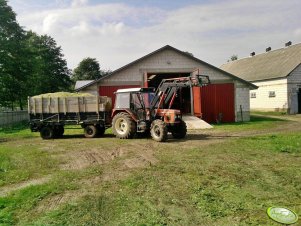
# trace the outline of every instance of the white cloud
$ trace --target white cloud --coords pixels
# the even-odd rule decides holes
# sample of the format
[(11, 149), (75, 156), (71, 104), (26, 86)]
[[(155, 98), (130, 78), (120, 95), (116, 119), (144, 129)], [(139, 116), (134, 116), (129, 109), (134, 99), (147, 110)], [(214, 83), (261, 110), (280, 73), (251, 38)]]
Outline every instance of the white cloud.
[(88, 0), (73, 0), (71, 4), (72, 7), (79, 7), (84, 6), (88, 4)]
[(299, 0), (284, 1), (280, 0), (250, 1), (229, 0), (216, 3), (193, 5), (173, 10), (164, 10), (156, 8), (138, 7), (132, 7), (123, 3), (90, 5), (84, 0), (78, 0), (71, 3), (72, 7), (66, 7), (38, 12), (22, 13), (18, 17), (21, 24), (39, 33), (47, 33), (54, 37), (62, 47), (70, 67), (74, 67), (85, 57), (96, 57), (104, 68), (115, 69), (165, 45), (169, 44), (184, 51), (192, 52), (195, 56), (219, 67), (223, 63), (233, 54), (238, 54), (239, 57), (248, 56), (249, 52), (263, 52), (267, 46), (272, 46), (273, 49), (281, 47), (289, 40), (296, 42), (301, 42), (301, 30), (299, 9), (301, 5)]
[(42, 29), (44, 33), (46, 33), (51, 32), (55, 30), (55, 28), (58, 24), (57, 21), (58, 23), (59, 16), (57, 14), (53, 13), (52, 15), (52, 13), (48, 15), (43, 19), (43, 22)]

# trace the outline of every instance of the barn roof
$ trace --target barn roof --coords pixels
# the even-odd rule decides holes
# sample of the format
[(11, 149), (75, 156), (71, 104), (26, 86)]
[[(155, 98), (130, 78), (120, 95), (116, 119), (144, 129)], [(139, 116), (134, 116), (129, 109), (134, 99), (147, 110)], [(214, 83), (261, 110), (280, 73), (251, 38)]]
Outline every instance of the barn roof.
[(221, 69), (205, 62), (195, 57), (190, 54), (179, 50), (169, 45), (167, 45), (163, 47), (140, 58), (116, 70), (111, 72), (111, 73), (98, 79), (75, 90), (75, 91), (79, 91), (98, 82), (115, 74), (116, 73), (121, 71), (143, 60), (160, 52), (167, 50), (172, 50), (193, 60), (212, 68), (223, 73), (228, 76), (234, 79), (246, 84), (252, 88), (252, 89), (256, 89), (259, 88), (255, 85), (232, 74)]
[(288, 76), (295, 68), (301, 64), (301, 43), (294, 45), (260, 54), (255, 56), (229, 62), (230, 63), (223, 64), (220, 68), (228, 72), (248, 81), (255, 81), (273, 79), (278, 78), (282, 78)]
[(76, 90), (88, 84), (89, 84), (95, 80), (78, 80), (77, 82), (76, 80), (75, 86), (75, 90)]

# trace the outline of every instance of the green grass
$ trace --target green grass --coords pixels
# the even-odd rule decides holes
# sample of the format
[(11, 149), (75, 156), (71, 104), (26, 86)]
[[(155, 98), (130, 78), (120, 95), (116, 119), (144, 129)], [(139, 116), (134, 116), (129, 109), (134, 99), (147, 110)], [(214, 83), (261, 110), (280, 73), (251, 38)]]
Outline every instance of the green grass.
[[(0, 198), (0, 225), (211, 225), (279, 225), (267, 217), (266, 210), (269, 206), (285, 206), (301, 214), (301, 169), (301, 132), (283, 131), (268, 135), (253, 136), (210, 141), (210, 136), (214, 137), (215, 132), (247, 132), (251, 130), (258, 131), (285, 125), (290, 125), (291, 121), (264, 117), (252, 117), (252, 122), (220, 125), (204, 138), (194, 136), (194, 139), (179, 141), (172, 140), (166, 143), (156, 143), (149, 139), (121, 140), (111, 137), (110, 130), (104, 139), (83, 139), (82, 130), (75, 127), (67, 127), (65, 139), (42, 141), (36, 132), (32, 134), (26, 127), (13, 130), (0, 131), (1, 140), (0, 145), (0, 188), (36, 178), (50, 177), (45, 183), (26, 187), (11, 192), (6, 196)], [(120, 149), (123, 154), (113, 159), (106, 157), (104, 162), (97, 164), (93, 161), (84, 168), (61, 168), (64, 164), (86, 159), (85, 153), (110, 153)], [(143, 167), (129, 168), (124, 165), (126, 160), (140, 159), (144, 155), (153, 155), (156, 160), (155, 164), (148, 164)], [(112, 179), (102, 180), (107, 174)]]
[[(160, 164), (141, 170), (118, 182), (107, 182), (100, 187), (95, 194), (83, 197), (74, 204), (66, 204), (59, 209), (48, 213), (34, 221), (36, 225), (52, 224), (57, 225), (185, 225), (277, 225), (268, 219), (265, 212), (268, 207), (276, 205), (287, 206), (300, 213), (301, 209), (301, 196), (299, 192), (301, 188), (301, 174), (299, 170), (301, 153), (300, 145), (297, 145), (301, 133), (239, 139), (222, 144), (210, 145), (206, 149), (200, 148), (175, 149), (169, 150), (161, 147), (158, 156), (161, 160)], [(285, 147), (292, 142), (296, 144), (292, 149), (290, 153), (282, 151), (281, 147)]]
[(246, 122), (228, 123), (214, 124), (214, 128), (218, 130), (227, 131), (235, 131), (254, 130), (260, 130), (275, 127), (285, 123), (286, 119), (269, 117), (265, 115), (251, 115), (250, 119), (251, 120)]
[(281, 116), (288, 115), (287, 112), (283, 111), (270, 111), (266, 112), (260, 111), (251, 111), (251, 114), (261, 115), (272, 116)]

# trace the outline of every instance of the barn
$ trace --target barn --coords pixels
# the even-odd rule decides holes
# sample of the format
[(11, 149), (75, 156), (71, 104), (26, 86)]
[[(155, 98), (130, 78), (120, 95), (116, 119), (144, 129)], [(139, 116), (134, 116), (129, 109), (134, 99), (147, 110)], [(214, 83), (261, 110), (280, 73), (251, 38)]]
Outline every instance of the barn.
[(220, 69), (197, 58), (188, 53), (179, 50), (171, 46), (167, 45), (114, 71), (108, 75), (76, 89), (77, 92), (88, 92), (105, 96), (111, 96), (114, 103), (114, 92), (118, 89), (124, 88), (145, 87), (157, 87), (163, 78), (171, 78), (188, 76), (197, 69), (201, 74), (209, 76), (211, 81), (210, 85), (203, 87), (196, 87), (183, 89), (178, 101), (179, 107), (184, 114), (190, 114), (200, 117), (207, 122), (221, 122), (248, 121), (250, 118), (249, 95), (249, 91), (257, 88), (255, 85)]
[(293, 45), (291, 45), (291, 42), (287, 42), (283, 48), (272, 50), (269, 46), (265, 52), (257, 55), (253, 52), (249, 57), (238, 60), (222, 65), (220, 68), (252, 83), (259, 87), (259, 88), (250, 92), (250, 104), (251, 110), (258, 111), (277, 111), (286, 112), (292, 114), (301, 113), (301, 43)]

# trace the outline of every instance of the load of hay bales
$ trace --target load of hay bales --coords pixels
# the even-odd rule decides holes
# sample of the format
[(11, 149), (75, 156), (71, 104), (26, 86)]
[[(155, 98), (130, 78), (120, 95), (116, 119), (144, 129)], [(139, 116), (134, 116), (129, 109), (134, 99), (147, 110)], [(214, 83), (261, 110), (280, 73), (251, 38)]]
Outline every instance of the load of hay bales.
[(78, 93), (62, 92), (56, 92), (54, 93), (47, 93), (34, 96), (31, 98), (48, 98), (65, 97), (90, 97), (95, 96), (89, 93)]
[(105, 96), (98, 96), (87, 93), (81, 93), (59, 92), (54, 93), (47, 93), (31, 97), (29, 97), (28, 101), (29, 113), (55, 113), (78, 112), (90, 112), (107, 111), (111, 111), (112, 107), (112, 98)]

